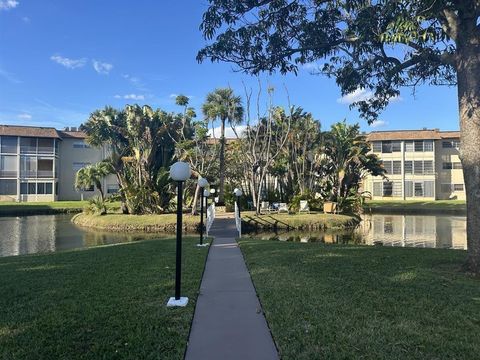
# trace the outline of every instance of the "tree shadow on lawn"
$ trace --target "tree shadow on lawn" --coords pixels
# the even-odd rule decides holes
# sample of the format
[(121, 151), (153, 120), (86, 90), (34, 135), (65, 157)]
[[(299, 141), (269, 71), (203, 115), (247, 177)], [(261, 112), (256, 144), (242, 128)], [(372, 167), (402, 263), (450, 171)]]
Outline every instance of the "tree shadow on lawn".
[(207, 249), (194, 247), (198, 239), (185, 239), (182, 294), (190, 298), (189, 306), (183, 309), (166, 309), (166, 301), (174, 292), (175, 241), (163, 239), (47, 255), (24, 256), (0, 259), (0, 288), (2, 292), (0, 299), (0, 359), (70, 359), (74, 358), (91, 359), (103, 358), (108, 359), (156, 358), (181, 359), (184, 352), (206, 255)]
[(334, 359), (357, 358), (392, 359), (422, 359), (475, 358), (480, 351), (478, 336), (480, 332), (480, 302), (476, 300), (480, 297), (480, 279), (467, 276), (459, 271), (465, 255), (463, 251), (435, 249), (400, 248), (384, 248), (361, 246), (286, 243), (242, 240), (241, 245), (271, 329), (283, 359), (310, 359), (323, 358)]

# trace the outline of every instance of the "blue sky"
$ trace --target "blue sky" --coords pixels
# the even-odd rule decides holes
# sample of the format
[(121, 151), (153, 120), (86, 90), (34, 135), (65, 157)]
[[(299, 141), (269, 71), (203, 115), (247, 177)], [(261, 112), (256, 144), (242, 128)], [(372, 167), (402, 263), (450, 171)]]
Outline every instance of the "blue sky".
[[(230, 64), (197, 63), (194, 56), (205, 43), (198, 29), (206, 1), (168, 0), (126, 0), (108, 1), (88, 0), (76, 1), (54, 0), (0, 0), (0, 124), (15, 124), (62, 127), (76, 126), (85, 121), (93, 110), (109, 105), (120, 108), (129, 103), (149, 104), (170, 111), (178, 110), (174, 103), (174, 94), (191, 95), (191, 103), (198, 111), (207, 93), (218, 87), (230, 86), (243, 95), (243, 81), (249, 86), (256, 86), (256, 79), (233, 70)], [(346, 98), (341, 98), (339, 89), (333, 80), (311, 74), (311, 68), (301, 68), (298, 76), (262, 76), (264, 83), (268, 82), (276, 88), (275, 100), (279, 104), (286, 104), (284, 85), (288, 88), (291, 103), (302, 107), (320, 120), (324, 129), (344, 118), (351, 123), (360, 122), (363, 130), (416, 129), (423, 127), (458, 130), (458, 114), (456, 88), (420, 86), (413, 98), (410, 88), (403, 90), (400, 98), (381, 114), (379, 123), (373, 128), (360, 118), (355, 110), (349, 110), (348, 101), (357, 96), (369, 95), (359, 92)]]

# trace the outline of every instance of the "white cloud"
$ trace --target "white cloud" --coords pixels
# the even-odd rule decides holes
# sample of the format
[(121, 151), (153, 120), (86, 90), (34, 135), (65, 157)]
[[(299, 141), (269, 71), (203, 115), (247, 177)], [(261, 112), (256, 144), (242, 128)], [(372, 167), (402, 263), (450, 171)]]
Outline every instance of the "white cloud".
[(388, 122), (387, 122), (383, 120), (377, 120), (373, 121), (370, 125), (370, 127), (375, 128), (382, 127), (388, 125)]
[[(211, 137), (219, 138), (220, 136), (220, 127), (216, 127), (212, 130), (211, 127), (208, 131), (208, 135)], [(225, 132), (225, 137), (228, 138), (236, 138), (236, 136), (234, 132), (231, 127), (227, 126), (226, 125)], [(239, 137), (240, 136), (241, 136), (246, 129), (247, 128), (244, 124), (240, 126), (236, 126), (236, 131)]]
[(15, 0), (0, 0), (0, 10), (9, 10), (15, 8), (19, 5), (19, 2)]
[(92, 62), (94, 68), (97, 73), (102, 74), (109, 74), (109, 72), (113, 69), (113, 65), (108, 63), (102, 62), (94, 59)]
[(25, 16), (21, 18), (23, 22), (28, 23), (30, 23), (31, 19), (27, 16)]
[[(341, 104), (349, 104), (349, 105), (355, 102), (364, 101), (371, 99), (375, 96), (373, 92), (362, 88), (358, 88), (358, 89), (337, 99), (337, 102)], [(398, 102), (403, 100), (404, 99), (400, 96), (394, 96), (389, 99), (389, 103), (393, 103)]]
[(147, 91), (147, 90), (144, 83), (142, 82), (140, 78), (127, 74), (123, 74), (122, 77), (127, 80), (134, 86), (139, 90), (143, 91)]
[(114, 98), (118, 99), (135, 100), (143, 100), (145, 99), (145, 95), (137, 94), (127, 94), (125, 95), (115, 95)]
[(321, 68), (321, 64), (319, 64), (314, 62), (310, 62), (302, 65), (302, 68), (306, 70), (319, 70)]
[(67, 68), (72, 69), (83, 67), (86, 63), (87, 59), (83, 58), (79, 59), (72, 59), (60, 56), (61, 55), (54, 55), (50, 57), (51, 60)]
[(18, 118), (22, 120), (30, 120), (32, 119), (32, 115), (31, 115), (27, 113), (20, 113), (22, 114), (18, 114), (17, 117)]
[(369, 90), (359, 88), (352, 92), (341, 97), (337, 99), (337, 102), (341, 104), (351, 104), (355, 102), (362, 101), (364, 101), (370, 99), (374, 96), (373, 92)]

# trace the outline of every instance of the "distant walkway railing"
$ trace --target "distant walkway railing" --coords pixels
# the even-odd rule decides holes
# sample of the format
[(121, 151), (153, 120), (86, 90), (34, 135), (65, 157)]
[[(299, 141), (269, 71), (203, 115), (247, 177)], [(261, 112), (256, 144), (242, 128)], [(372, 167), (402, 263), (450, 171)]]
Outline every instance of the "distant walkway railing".
[(239, 209), (236, 202), (235, 203), (235, 221), (237, 230), (239, 234), (239, 238), (241, 238), (242, 231), (241, 226), (241, 219), (239, 211)]
[(214, 221), (215, 217), (215, 205), (213, 202), (207, 209), (207, 214), (206, 233), (207, 237), (209, 233), (209, 231)]

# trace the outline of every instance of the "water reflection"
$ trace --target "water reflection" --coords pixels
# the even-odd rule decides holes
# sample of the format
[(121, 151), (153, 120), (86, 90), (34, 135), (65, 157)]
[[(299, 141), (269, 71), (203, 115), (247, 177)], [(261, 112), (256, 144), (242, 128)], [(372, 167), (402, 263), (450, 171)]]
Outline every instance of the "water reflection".
[(441, 248), (466, 249), (466, 218), (463, 216), (446, 216), (402, 215), (391, 215), (375, 214), (364, 217), (362, 222), (356, 231), (363, 237), (365, 243), (370, 245), (379, 244), (386, 246)]
[(256, 233), (248, 235), (253, 237), (272, 240), (303, 242), (315, 242), (345, 244), (350, 243), (358, 244), (392, 246), (413, 247), (466, 249), (466, 218), (462, 216), (391, 215), (379, 214), (362, 216), (362, 221), (356, 229), (347, 231), (313, 232), (300, 232), (294, 231), (278, 233)]
[(78, 227), (71, 223), (71, 215), (40, 215), (36, 216), (10, 217), (0, 217), (0, 257), (26, 254), (50, 252), (71, 249), (102, 245), (136, 241), (150, 238), (169, 237), (173, 235), (153, 234), (117, 233), (88, 230)]

